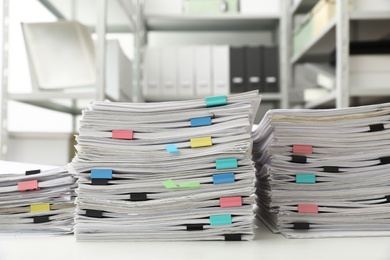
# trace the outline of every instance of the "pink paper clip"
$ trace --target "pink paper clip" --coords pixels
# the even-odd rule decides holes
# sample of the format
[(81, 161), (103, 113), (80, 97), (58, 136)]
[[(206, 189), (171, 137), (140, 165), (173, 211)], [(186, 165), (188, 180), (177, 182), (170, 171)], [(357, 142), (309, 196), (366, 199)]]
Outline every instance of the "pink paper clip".
[(318, 205), (316, 204), (298, 204), (298, 213), (318, 213)]
[(21, 191), (37, 190), (41, 190), (40, 189), (38, 186), (38, 180), (30, 180), (32, 181), (28, 181), (20, 182), (18, 184), (18, 190)]
[(304, 145), (294, 144), (293, 147), (293, 153), (296, 154), (312, 154), (312, 146), (310, 145)]
[(241, 196), (237, 196), (235, 197), (226, 197), (220, 198), (220, 206), (221, 208), (236, 207), (242, 206), (242, 200)]
[(131, 130), (112, 130), (112, 139), (119, 139), (132, 140), (133, 138), (133, 131)]

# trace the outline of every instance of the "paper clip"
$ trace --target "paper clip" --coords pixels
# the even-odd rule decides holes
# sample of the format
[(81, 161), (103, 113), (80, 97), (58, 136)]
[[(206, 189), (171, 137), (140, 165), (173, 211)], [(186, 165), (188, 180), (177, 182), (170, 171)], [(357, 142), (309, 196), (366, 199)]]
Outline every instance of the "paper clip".
[(316, 204), (298, 204), (298, 213), (318, 213), (318, 205)]
[(30, 180), (32, 181), (28, 181), (20, 182), (18, 184), (18, 190), (21, 191), (37, 190), (41, 190), (40, 189), (38, 186), (38, 180)]
[(190, 119), (191, 127), (207, 126), (212, 124), (212, 121), (211, 116), (207, 116), (205, 117), (192, 118)]
[(223, 225), (232, 224), (232, 218), (231, 214), (223, 214), (221, 215), (216, 215), (210, 216), (210, 225), (212, 226)]
[(112, 139), (117, 139), (132, 140), (133, 138), (133, 131), (131, 130), (112, 130)]
[(312, 154), (312, 146), (310, 145), (304, 145), (294, 144), (293, 147), (293, 153), (296, 154)]
[(227, 100), (226, 96), (210, 96), (205, 98), (206, 106), (206, 107), (210, 107), (226, 105), (227, 104)]
[(242, 200), (241, 196), (235, 196), (233, 197), (224, 197), (220, 198), (220, 206), (221, 208), (238, 207), (242, 206)]
[(314, 174), (296, 174), (296, 183), (301, 184), (315, 184), (316, 182), (316, 175)]
[(208, 146), (212, 146), (212, 138), (210, 137), (201, 137), (199, 138), (191, 138), (190, 140), (191, 148), (204, 147)]
[(46, 211), (50, 211), (50, 204), (48, 203), (44, 203), (46, 204), (31, 204), (30, 207), (30, 211), (31, 213), (38, 212)]
[(227, 183), (231, 183), (235, 181), (235, 178), (234, 173), (221, 173), (219, 174), (213, 174), (213, 184), (220, 184)]
[(236, 158), (227, 158), (225, 159), (217, 159), (216, 162), (216, 168), (217, 170), (224, 169), (232, 168), (236, 168), (238, 167), (238, 163)]

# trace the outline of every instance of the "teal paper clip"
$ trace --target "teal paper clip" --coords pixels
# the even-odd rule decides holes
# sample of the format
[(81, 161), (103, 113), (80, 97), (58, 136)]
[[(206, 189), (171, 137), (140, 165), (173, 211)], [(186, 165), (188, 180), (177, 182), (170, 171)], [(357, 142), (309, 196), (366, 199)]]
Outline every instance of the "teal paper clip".
[(210, 216), (210, 225), (212, 226), (225, 225), (232, 224), (232, 218), (231, 214), (224, 214), (222, 215), (216, 215)]
[(227, 100), (226, 96), (210, 96), (205, 98), (206, 106), (206, 107), (210, 107), (226, 105), (227, 104)]
[(238, 167), (238, 163), (236, 158), (228, 158), (224, 159), (217, 159), (216, 162), (216, 169), (218, 170), (223, 169), (236, 168)]
[(211, 117), (212, 116), (206, 116), (208, 117), (204, 117), (192, 118), (190, 119), (191, 127), (206, 126), (210, 125), (212, 124)]
[(303, 184), (315, 184), (316, 182), (316, 175), (314, 174), (296, 174), (296, 183)]
[(179, 151), (175, 144), (169, 144), (165, 146), (165, 148), (168, 152), (173, 153), (178, 153)]
[(112, 175), (113, 173), (112, 169), (92, 169), (91, 172), (91, 176), (90, 174), (91, 179), (112, 179)]

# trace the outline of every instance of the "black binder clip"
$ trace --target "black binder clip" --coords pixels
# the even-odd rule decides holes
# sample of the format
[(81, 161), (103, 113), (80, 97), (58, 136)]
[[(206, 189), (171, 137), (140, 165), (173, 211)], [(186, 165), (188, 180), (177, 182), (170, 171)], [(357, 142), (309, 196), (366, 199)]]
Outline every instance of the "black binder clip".
[(36, 174), (41, 173), (41, 170), (39, 169), (35, 170), (30, 170), (25, 172), (25, 175), (32, 175)]

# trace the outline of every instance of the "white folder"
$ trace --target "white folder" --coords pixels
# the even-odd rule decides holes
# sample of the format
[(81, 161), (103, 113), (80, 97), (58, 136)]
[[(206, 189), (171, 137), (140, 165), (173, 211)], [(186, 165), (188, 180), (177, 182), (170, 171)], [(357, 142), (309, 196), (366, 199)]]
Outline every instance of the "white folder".
[(188, 46), (183, 46), (178, 49), (178, 74), (179, 72), (178, 79), (179, 77), (178, 90), (179, 96), (183, 98), (190, 98), (194, 97), (195, 93), (195, 75), (194, 52), (194, 47)]
[(212, 84), (211, 83), (211, 46), (206, 45), (208, 46), (198, 46), (195, 48), (196, 70), (196, 96), (199, 97), (203, 97), (211, 95)]
[(160, 48), (154, 47), (147, 47), (145, 50), (144, 65), (144, 75), (143, 94), (145, 98), (154, 96), (161, 95), (161, 88), (160, 65)]
[(162, 76), (161, 74), (162, 80), (162, 96), (167, 97), (170, 99), (178, 97), (177, 96), (177, 57), (176, 48), (172, 47), (163, 47), (162, 49), (161, 56), (162, 62), (161, 60), (162, 67), (161, 65)]
[(230, 90), (230, 82), (229, 77), (230, 79), (229, 62), (229, 45), (223, 45), (219, 46), (212, 46), (212, 65), (213, 77), (212, 82), (213, 82), (212, 86), (213, 86), (211, 95), (225, 95), (229, 94)]

